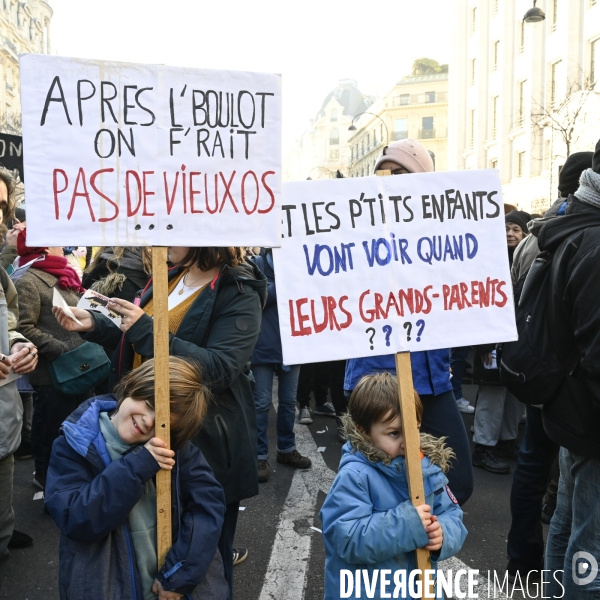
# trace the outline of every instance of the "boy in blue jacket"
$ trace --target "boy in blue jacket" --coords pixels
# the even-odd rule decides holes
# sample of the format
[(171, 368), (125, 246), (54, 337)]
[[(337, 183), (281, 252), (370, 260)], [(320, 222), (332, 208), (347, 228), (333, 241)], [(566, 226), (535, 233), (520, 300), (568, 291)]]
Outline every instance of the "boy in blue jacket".
[[(178, 600), (183, 597), (220, 600), (230, 595), (220, 554), (217, 549), (225, 511), (224, 493), (199, 449), (189, 441), (196, 432), (206, 412), (208, 395), (196, 366), (181, 358), (169, 357), (170, 385), (171, 439), (173, 450), (168, 449), (165, 442), (154, 436), (154, 359), (149, 360), (123, 378), (111, 395), (98, 396), (83, 403), (63, 424), (60, 437), (54, 442), (46, 486), (46, 506), (61, 531), (59, 558), (59, 587), (61, 600)], [(157, 566), (156, 527), (156, 490), (153, 478), (161, 468), (172, 472), (173, 544), (160, 571)]]
[[(340, 468), (320, 513), (326, 552), (325, 600), (341, 598), (341, 571), (368, 570), (370, 583), (374, 580), (374, 570), (390, 569), (387, 588), (382, 588), (378, 579), (373, 598), (391, 597), (395, 591), (394, 573), (403, 570), (406, 581), (416, 565), (415, 549), (424, 547), (431, 552), (432, 568), (436, 568), (437, 561), (451, 557), (459, 551), (467, 535), (462, 519), (463, 513), (451, 492), (444, 472), (449, 466), (454, 453), (440, 439), (421, 433), (422, 465), (426, 504), (414, 507), (409, 498), (404, 455), (404, 442), (398, 398), (397, 377), (386, 371), (361, 378), (350, 399), (348, 413), (343, 419), (348, 442), (343, 446)], [(415, 391), (416, 422), (421, 423), (423, 407)], [(362, 590), (362, 597), (366, 597), (363, 577)]]

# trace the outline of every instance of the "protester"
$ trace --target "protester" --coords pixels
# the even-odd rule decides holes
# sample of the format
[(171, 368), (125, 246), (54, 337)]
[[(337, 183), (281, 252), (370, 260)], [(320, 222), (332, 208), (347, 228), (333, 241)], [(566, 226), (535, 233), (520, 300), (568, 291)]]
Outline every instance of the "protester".
[(315, 402), (314, 415), (336, 417), (336, 412), (332, 403), (327, 400), (330, 382), (330, 362), (322, 362), (320, 363), (307, 363), (302, 365), (300, 372), (297, 393), (297, 399), (299, 407), (298, 423), (303, 424), (312, 424), (313, 420), (311, 415), (310, 406), (310, 396), (312, 391)]
[[(512, 521), (507, 540), (507, 552), (508, 558), (507, 573), (511, 579), (519, 573), (522, 582), (530, 574), (540, 580), (544, 562), (544, 541), (542, 524), (544, 520), (549, 523), (556, 506), (556, 492), (558, 485), (558, 474), (553, 475), (559, 446), (549, 438), (544, 429), (541, 409), (528, 403), (526, 407), (527, 415), (525, 433), (518, 455), (518, 464), (514, 473), (510, 499)], [(515, 251), (511, 274), (517, 302), (526, 275), (531, 265), (539, 253), (538, 236), (543, 226), (555, 219), (569, 196), (577, 191), (581, 173), (592, 165), (593, 152), (579, 152), (569, 155), (560, 173), (558, 187), (560, 196), (542, 219), (537, 219), (529, 223), (530, 235), (521, 242)], [(549, 492), (543, 502), (547, 484)]]
[[(453, 393), (450, 378), (449, 349), (441, 349), (436, 351), (411, 352), (412, 373), (414, 386), (423, 403), (423, 414), (422, 431), (437, 437), (445, 436), (447, 444), (453, 451), (456, 457), (451, 460), (452, 466), (448, 474), (450, 485), (461, 506), (469, 499), (473, 490), (473, 477), (467, 433)], [(375, 170), (389, 170), (395, 175), (430, 172), (434, 170), (430, 155), (422, 145), (411, 139), (405, 139), (386, 146), (375, 164)], [(352, 359), (347, 361), (344, 388), (348, 395), (364, 375), (385, 371), (396, 374), (395, 355), (390, 355)]]
[(470, 345), (465, 347), (452, 348), (450, 351), (450, 364), (452, 376), (452, 381), (451, 379), (453, 393), (457, 403), (460, 412), (467, 414), (472, 414), (475, 409), (463, 396), (462, 384), (466, 368), (467, 357), (471, 349)]
[[(451, 468), (452, 452), (441, 439), (421, 433), (422, 466), (426, 503), (415, 507), (410, 500), (405, 463), (405, 447), (399, 403), (397, 378), (386, 372), (361, 378), (350, 397), (348, 414), (343, 418), (348, 442), (344, 445), (339, 470), (320, 512), (326, 553), (325, 576), (325, 600), (340, 598), (340, 573), (343, 568), (354, 572), (359, 569), (370, 577), (378, 570), (389, 569), (392, 574), (401, 569), (412, 570), (415, 565), (414, 550), (424, 547), (431, 552), (432, 568), (436, 568), (437, 561), (449, 558), (460, 550), (467, 534), (462, 522), (463, 513), (447, 484), (448, 480), (444, 474)], [(415, 391), (415, 410), (418, 424), (422, 422), (423, 406)], [(352, 596), (361, 597), (358, 591)]]
[(270, 474), (268, 447), (268, 425), (269, 413), (272, 401), (273, 376), (277, 375), (278, 382), (277, 435), (277, 462), (296, 468), (305, 469), (311, 467), (311, 460), (297, 452), (294, 431), (296, 396), (300, 365), (283, 365), (281, 341), (277, 303), (275, 275), (271, 249), (263, 249), (259, 255), (252, 258), (255, 264), (266, 277), (268, 294), (263, 314), (261, 331), (251, 359), (253, 373), (255, 380), (254, 399), (255, 403), (258, 435), (258, 481), (262, 483), (268, 481)]
[(529, 214), (523, 211), (516, 211), (516, 210), (509, 213), (505, 216), (505, 223), (507, 242), (509, 257), (509, 264), (512, 266), (514, 252), (519, 244), (528, 234), (528, 229), (527, 225), (531, 218)]
[[(496, 344), (488, 344), (477, 347), (474, 371), (474, 382), (479, 385), (476, 403), (473, 428), (474, 434), (473, 439), (475, 446), (472, 456), (473, 465), (495, 474), (506, 474), (510, 472), (510, 466), (498, 458), (517, 458), (518, 450), (517, 434), (519, 422), (523, 413), (523, 406), (509, 390), (501, 385), (496, 354)], [(528, 234), (527, 224), (530, 220), (530, 215), (522, 211), (513, 211), (505, 215), (505, 224), (509, 264), (513, 264), (513, 256), (518, 245)]]
[[(169, 247), (169, 260), (176, 267), (169, 270), (169, 306), (170, 354), (195, 360), (202, 369), (213, 396), (202, 427), (192, 440), (202, 451), (224, 491), (227, 507), (219, 547), (223, 559), (227, 581), (232, 590), (233, 542), (241, 500), (258, 494), (257, 447), (256, 421), (251, 374), (248, 364), (260, 332), (262, 310), (267, 294), (267, 280), (254, 265), (243, 260), (243, 249), (238, 247), (204, 248)], [(113, 356), (109, 386), (114, 385), (128, 370), (154, 355), (153, 322), (154, 306), (151, 280), (139, 299), (139, 306), (116, 297), (112, 307), (124, 317), (119, 331), (104, 315), (73, 309), (82, 326), (68, 318), (61, 309), (55, 309), (55, 315), (62, 326), (73, 332), (86, 332), (85, 338), (101, 344), (120, 344)]]
[(556, 509), (550, 525), (546, 548), (545, 569), (552, 571), (546, 594), (550, 597), (591, 598), (600, 593), (600, 576), (589, 560), (576, 562), (583, 552), (597, 558), (600, 554), (600, 512), (597, 508), (597, 494), (600, 487), (600, 389), (597, 384), (600, 377), (600, 323), (597, 302), (600, 277), (600, 141), (593, 156), (592, 167), (582, 173), (577, 191), (568, 200), (565, 216), (546, 223), (538, 235), (539, 250), (553, 252), (547, 309), (553, 318), (549, 325), (554, 352), (562, 363), (576, 348), (581, 356), (574, 371), (565, 378), (556, 398), (544, 405), (542, 412), (544, 428), (550, 439), (560, 446), (560, 477)]
[(82, 283), (86, 289), (91, 289), (105, 296), (121, 298), (133, 302), (138, 291), (144, 288), (148, 281), (152, 269), (151, 250), (145, 247), (103, 247), (97, 252), (89, 265), (84, 272)]
[[(29, 535), (14, 529), (14, 514), (12, 506), (13, 490), (14, 454), (20, 446), (22, 423), (22, 407), (15, 381), (0, 386), (0, 575), (0, 589), (8, 571), (9, 549), (17, 549), (29, 546), (33, 540)], [(7, 379), (11, 368), (14, 372), (23, 374), (31, 371), (37, 366), (37, 347), (17, 331), (19, 313), (16, 290), (4, 269), (0, 266), (0, 381)], [(12, 178), (4, 171), (0, 169), (0, 225), (11, 217), (14, 205), (14, 190)]]
[[(17, 242), (18, 232), (26, 228), (26, 214), (24, 208), (14, 208), (14, 218), (12, 221), (12, 227), (7, 231), (5, 239), (5, 244), (0, 253), (0, 266), (8, 270), (18, 258), (17, 249)], [(8, 218), (4, 221), (7, 222)]]
[[(155, 433), (155, 405), (154, 360), (150, 359), (122, 379), (112, 394), (94, 397), (81, 405), (63, 424), (62, 434), (54, 445), (47, 482), (46, 506), (61, 531), (59, 562), (59, 591), (61, 599), (86, 600), (113, 598), (138, 598), (166, 600), (183, 597), (222, 599), (228, 591), (218, 547), (225, 510), (224, 494), (200, 450), (189, 441), (198, 429), (207, 410), (208, 394), (198, 370), (183, 358), (169, 357), (169, 380), (172, 450)], [(172, 517), (173, 543), (161, 568), (157, 572), (157, 519), (155, 475), (161, 468), (170, 471), (174, 502)]]
[(67, 395), (54, 387), (48, 366), (61, 355), (82, 345), (84, 341), (78, 334), (66, 331), (60, 327), (52, 313), (54, 289), (58, 292), (69, 305), (76, 305), (83, 289), (76, 273), (68, 264), (61, 247), (27, 247), (26, 230), (18, 232), (17, 247), (20, 267), (29, 263), (31, 267), (14, 283), (19, 295), (20, 313), (19, 330), (22, 335), (33, 342), (39, 348), (39, 362), (34, 372), (29, 374), (29, 379), (35, 390), (32, 426), (32, 451), (35, 463), (35, 473), (34, 484), (43, 491), (53, 442), (59, 434), (60, 424), (90, 394)]

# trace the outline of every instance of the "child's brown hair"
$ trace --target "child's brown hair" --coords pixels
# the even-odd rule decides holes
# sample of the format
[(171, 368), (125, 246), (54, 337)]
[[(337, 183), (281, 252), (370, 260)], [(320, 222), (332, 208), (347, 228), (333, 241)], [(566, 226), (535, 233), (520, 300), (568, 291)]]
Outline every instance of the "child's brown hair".
[[(348, 412), (354, 423), (362, 428), (367, 435), (374, 424), (379, 422), (388, 423), (401, 416), (400, 409), (397, 377), (388, 372), (381, 372), (375, 374), (362, 377), (354, 389), (350, 398)], [(418, 393), (414, 391), (415, 407), (418, 425), (422, 422), (423, 406)]]
[[(199, 428), (206, 413), (210, 394), (203, 382), (199, 368), (191, 362), (182, 358), (169, 356), (169, 367), (170, 405), (171, 427), (171, 445), (173, 449), (181, 448), (185, 442), (191, 439)], [(114, 392), (118, 402), (117, 409), (126, 398), (131, 398), (137, 401), (146, 401), (154, 408), (155, 398), (154, 359), (149, 359), (138, 368), (127, 374), (115, 387)]]

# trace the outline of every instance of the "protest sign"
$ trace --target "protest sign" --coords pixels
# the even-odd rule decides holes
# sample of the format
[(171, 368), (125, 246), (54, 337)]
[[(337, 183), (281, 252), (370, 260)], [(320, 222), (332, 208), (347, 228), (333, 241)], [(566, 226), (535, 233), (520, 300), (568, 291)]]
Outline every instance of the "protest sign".
[(0, 133), (0, 165), (15, 174), (15, 180), (24, 181), (22, 143), (22, 137), (4, 133)]
[(298, 364), (513, 340), (517, 338), (499, 177), (495, 170), (402, 175), (394, 177), (373, 177), (285, 183), (283, 206), (283, 238), (281, 248), (273, 250), (284, 363)]
[(28, 239), (36, 245), (55, 246), (64, 244), (133, 246), (148, 245), (207, 246), (280, 245), (281, 125), (281, 79), (279, 75), (73, 59), (46, 55), (25, 54), (20, 56), (24, 152), (28, 205), (36, 208), (28, 212)]

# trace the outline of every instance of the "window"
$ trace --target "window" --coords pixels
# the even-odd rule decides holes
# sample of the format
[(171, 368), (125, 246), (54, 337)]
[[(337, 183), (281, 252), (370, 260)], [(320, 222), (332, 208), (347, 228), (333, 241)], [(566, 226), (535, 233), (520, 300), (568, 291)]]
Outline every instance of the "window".
[(493, 45), (492, 58), (492, 70), (497, 70), (499, 62), (499, 51), (500, 41), (496, 41)]
[(410, 94), (401, 94), (399, 97), (399, 104), (402, 105), (409, 105), (410, 103)]
[(337, 109), (332, 109), (330, 115), (330, 121), (333, 122), (337, 121), (338, 119), (338, 113)]
[(475, 109), (470, 110), (469, 121), (469, 148), (474, 148), (475, 121)]
[(524, 52), (525, 48), (525, 37), (526, 39), (525, 21), (523, 20), (518, 23), (520, 23), (519, 40), (519, 50), (521, 53)]
[(476, 29), (477, 9), (475, 6), (472, 10), (471, 17), (471, 32), (474, 33)]
[(339, 143), (339, 133), (338, 129), (333, 129), (330, 134), (330, 145), (338, 145)]
[(525, 174), (525, 152), (519, 152), (517, 155), (517, 177), (522, 178)]
[(331, 149), (330, 152), (330, 159), (336, 160), (339, 159), (339, 149)]
[(557, 61), (551, 65), (551, 83), (550, 96), (551, 108), (555, 108), (558, 102), (559, 98), (559, 86), (558, 88), (562, 61)]
[(498, 160), (496, 159), (492, 159), (490, 162), (490, 168), (493, 169), (497, 169), (498, 167)]
[(355, 156), (354, 151), (354, 147), (352, 147), (351, 150), (351, 162), (354, 162)]
[(522, 127), (524, 124), (526, 99), (525, 95), (526, 91), (526, 85), (527, 81), (525, 80), (518, 83), (518, 103), (517, 124), (516, 122), (517, 127)]
[(394, 131), (392, 136), (394, 141), (399, 140), (405, 139), (408, 137), (407, 124), (408, 118), (402, 118), (400, 119), (395, 119), (395, 124)]
[(596, 39), (590, 43), (590, 87), (593, 89), (600, 77), (600, 39)]
[(558, 21), (558, 0), (553, 0), (552, 5), (552, 23), (551, 25), (552, 31), (555, 31), (557, 27)]
[(435, 138), (434, 121), (434, 117), (422, 117), (422, 126), (420, 138), (424, 139), (428, 139)]
[(426, 92), (425, 95), (425, 103), (434, 103), (436, 100), (436, 96), (435, 92), (431, 91), (433, 92)]
[(471, 85), (474, 85), (475, 83), (476, 71), (476, 60), (474, 57), (471, 61)]
[(498, 109), (499, 97), (495, 96), (492, 100), (492, 110), (491, 133), (491, 139), (497, 139), (498, 121)]
[(370, 140), (370, 135), (371, 134), (367, 133), (366, 138), (366, 143), (367, 149), (368, 151), (371, 147)]

